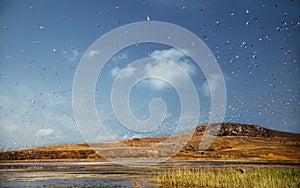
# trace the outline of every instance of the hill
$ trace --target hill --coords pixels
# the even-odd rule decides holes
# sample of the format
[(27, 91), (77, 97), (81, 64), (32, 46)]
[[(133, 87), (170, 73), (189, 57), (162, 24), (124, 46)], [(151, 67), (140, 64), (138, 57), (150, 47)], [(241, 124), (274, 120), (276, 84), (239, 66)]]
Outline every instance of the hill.
[(105, 153), (105, 156), (118, 156), (119, 159), (152, 159), (159, 156), (160, 157), (167, 156), (170, 145), (166, 145), (164, 150), (156, 153), (146, 151), (142, 153), (135, 152), (134, 148), (139, 148), (153, 145), (156, 143), (163, 143), (164, 140), (169, 139), (175, 142), (185, 135), (191, 134), (191, 138), (187, 144), (175, 155), (169, 160), (209, 160), (232, 161), (260, 161), (279, 162), (300, 163), (300, 134), (284, 132), (269, 129), (256, 125), (233, 123), (225, 122), (227, 123), (215, 123), (211, 126), (221, 126), (218, 133), (214, 133), (216, 137), (212, 144), (204, 151), (199, 151), (199, 144), (206, 130), (207, 125), (199, 125), (190, 133), (175, 135), (168, 137), (136, 138), (114, 142), (89, 144), (96, 148), (99, 155), (86, 144), (56, 145), (25, 149), (0, 152), (0, 162), (23, 161), (59, 161), (82, 160), (105, 160), (100, 155)]

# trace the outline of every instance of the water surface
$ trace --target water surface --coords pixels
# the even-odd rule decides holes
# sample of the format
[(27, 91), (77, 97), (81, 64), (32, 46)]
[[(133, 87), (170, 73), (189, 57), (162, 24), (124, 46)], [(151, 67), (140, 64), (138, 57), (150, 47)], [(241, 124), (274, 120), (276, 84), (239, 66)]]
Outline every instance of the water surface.
[(95, 161), (91, 162), (46, 162), (24, 163), (0, 163), (0, 187), (144, 187), (142, 188), (151, 187), (159, 187), (158, 182), (153, 182), (153, 177), (160, 170), (171, 168), (175, 166), (188, 166), (192, 167), (196, 166), (213, 168), (216, 167), (245, 166), (282, 166), (284, 165), (279, 163), (249, 162), (228, 162), (206, 161), (184, 161), (176, 162), (178, 161), (165, 162), (158, 165), (149, 166), (150, 162), (145, 161), (136, 163), (136, 166), (123, 166), (109, 162)]

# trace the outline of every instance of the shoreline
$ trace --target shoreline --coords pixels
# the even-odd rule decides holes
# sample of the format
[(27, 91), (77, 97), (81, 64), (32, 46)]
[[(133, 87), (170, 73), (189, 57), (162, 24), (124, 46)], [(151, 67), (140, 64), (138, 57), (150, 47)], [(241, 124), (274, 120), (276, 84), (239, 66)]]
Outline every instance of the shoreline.
[[(203, 161), (195, 160), (174, 160), (170, 161), (165, 161), (157, 164), (153, 164), (153, 161), (141, 161), (137, 162), (129, 161), (122, 161), (126, 164), (133, 164), (137, 167), (141, 167), (150, 166), (154, 167), (165, 166), (186, 166), (193, 167), (191, 166), (197, 167), (226, 166), (284, 166), (300, 166), (300, 162), (288, 161), (252, 161), (230, 160), (225, 161), (217, 160), (201, 160)], [(81, 160), (82, 161), (73, 160), (68, 161), (14, 161), (0, 162), (0, 169), (4, 169), (6, 167), (62, 167), (83, 166), (87, 166), (85, 167), (92, 166), (90, 167), (97, 166), (108, 166), (106, 167), (115, 166), (132, 166), (130, 165), (122, 165), (122, 164), (110, 161), (101, 161), (91, 160), (87, 161)]]

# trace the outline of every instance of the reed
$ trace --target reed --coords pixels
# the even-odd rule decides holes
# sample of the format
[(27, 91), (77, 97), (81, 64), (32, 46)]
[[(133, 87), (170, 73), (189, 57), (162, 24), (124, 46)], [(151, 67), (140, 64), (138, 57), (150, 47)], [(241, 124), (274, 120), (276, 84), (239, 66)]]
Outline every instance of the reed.
[(260, 188), (295, 187), (295, 188), (300, 187), (300, 168), (276, 168), (254, 167), (247, 167), (213, 168), (198, 168), (176, 167), (177, 168), (168, 169), (161, 172), (156, 176), (156, 180), (160, 183), (161, 187), (228, 187), (232, 188), (236, 187), (239, 188), (243, 187)]

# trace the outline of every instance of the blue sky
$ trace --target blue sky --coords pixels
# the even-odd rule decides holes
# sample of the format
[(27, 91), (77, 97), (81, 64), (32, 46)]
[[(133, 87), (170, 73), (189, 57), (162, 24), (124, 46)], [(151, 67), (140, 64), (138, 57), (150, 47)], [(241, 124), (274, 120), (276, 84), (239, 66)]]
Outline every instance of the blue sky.
[[(299, 71), (300, 33), (300, 3), (296, 1), (215, 1), (178, 0), (174, 1), (162, 0), (144, 1), (140, 0), (124, 1), (31, 1), (1, 0), (0, 5), (0, 150), (64, 143), (80, 143), (85, 142), (75, 122), (72, 106), (72, 89), (74, 76), (80, 60), (89, 47), (100, 37), (106, 33), (121, 26), (135, 22), (147, 20), (169, 22), (185, 28), (192, 32), (205, 42), (215, 56), (222, 71), (226, 83), (227, 101), (225, 121), (257, 124), (273, 129), (300, 133), (300, 101), (299, 97), (300, 77)], [(157, 58), (163, 57), (183, 68), (193, 81), (199, 95), (200, 109), (199, 123), (208, 123), (211, 100), (205, 77), (193, 60), (169, 46), (149, 43), (131, 46), (119, 52), (106, 64), (97, 81), (95, 98), (97, 111), (111, 137), (102, 140), (114, 140), (145, 136), (165, 135), (172, 134), (180, 113), (180, 102), (176, 90), (166, 83), (156, 79), (145, 80), (134, 88), (129, 98), (132, 113), (141, 120), (150, 117), (148, 105), (152, 98), (158, 97), (163, 100), (168, 108), (166, 119), (157, 129), (144, 133), (129, 130), (120, 124), (114, 114), (110, 100), (112, 84), (117, 75), (122, 71), (130, 71), (130, 63), (139, 59), (148, 57)], [(167, 64), (152, 64), (146, 71), (164, 74), (176, 83), (180, 83), (181, 77), (169, 70)], [(184, 131), (191, 130), (195, 125), (188, 124)], [(183, 118), (189, 119), (191, 115), (187, 114)]]

